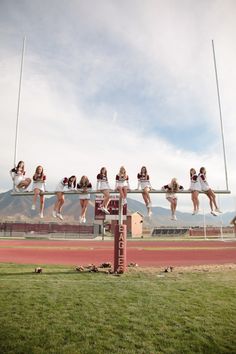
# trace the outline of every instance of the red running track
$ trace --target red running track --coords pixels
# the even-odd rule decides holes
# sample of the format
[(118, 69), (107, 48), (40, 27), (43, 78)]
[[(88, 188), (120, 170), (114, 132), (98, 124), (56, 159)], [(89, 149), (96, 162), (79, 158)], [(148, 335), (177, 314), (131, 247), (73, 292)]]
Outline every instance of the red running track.
[[(0, 240), (0, 263), (9, 262), (21, 264), (32, 264), (37, 265), (50, 264), (73, 265), (100, 264), (104, 262), (109, 262), (113, 263), (114, 246), (112, 241), (78, 240), (74, 241), (26, 240)], [(127, 241), (127, 263), (133, 262), (143, 267), (168, 266), (166, 265), (181, 266), (219, 264), (236, 263), (236, 241), (227, 242), (217, 241)]]

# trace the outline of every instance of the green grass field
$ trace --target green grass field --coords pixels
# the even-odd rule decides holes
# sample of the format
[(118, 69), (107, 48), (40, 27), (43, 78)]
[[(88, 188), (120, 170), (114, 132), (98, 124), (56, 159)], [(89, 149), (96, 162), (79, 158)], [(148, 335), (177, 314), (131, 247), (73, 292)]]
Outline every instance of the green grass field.
[(121, 276), (107, 275), (103, 273), (77, 273), (72, 269), (60, 266), (45, 266), (42, 274), (33, 274), (34, 266), (24, 265), (0, 264), (0, 353), (28, 354), (51, 353), (80, 353), (103, 354), (107, 353), (144, 354), (174, 353), (181, 354), (199, 353), (230, 354), (236, 353), (236, 269), (218, 270), (214, 272), (183, 272), (176, 269), (171, 273), (163, 273), (158, 270), (154, 271), (134, 269)]

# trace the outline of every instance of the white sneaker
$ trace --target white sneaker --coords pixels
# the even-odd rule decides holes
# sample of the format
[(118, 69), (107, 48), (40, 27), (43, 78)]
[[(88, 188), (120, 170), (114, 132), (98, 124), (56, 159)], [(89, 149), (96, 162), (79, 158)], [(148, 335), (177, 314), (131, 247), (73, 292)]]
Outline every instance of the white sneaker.
[(171, 221), (172, 220), (177, 221), (177, 219), (176, 215), (172, 215)]
[(150, 201), (147, 205), (147, 207), (151, 208), (152, 207), (152, 203)]
[(43, 218), (44, 217), (43, 212), (40, 212), (40, 218)]
[(33, 204), (31, 208), (31, 210), (35, 210), (36, 208), (35, 204)]
[(213, 216), (217, 216), (217, 215), (212, 209), (211, 213)]
[(61, 220), (63, 220), (63, 217), (61, 213), (57, 213), (56, 216)]
[(86, 223), (86, 218), (84, 217), (82, 221), (84, 223)]
[(57, 212), (54, 210), (53, 209), (52, 215), (55, 219), (57, 216)]
[(152, 211), (150, 209), (148, 212), (148, 217), (151, 217), (152, 215)]
[(80, 225), (83, 221), (83, 219), (80, 215), (79, 220)]
[(223, 212), (219, 210), (221, 209), (217, 208), (216, 207), (215, 212), (220, 213), (221, 213)]

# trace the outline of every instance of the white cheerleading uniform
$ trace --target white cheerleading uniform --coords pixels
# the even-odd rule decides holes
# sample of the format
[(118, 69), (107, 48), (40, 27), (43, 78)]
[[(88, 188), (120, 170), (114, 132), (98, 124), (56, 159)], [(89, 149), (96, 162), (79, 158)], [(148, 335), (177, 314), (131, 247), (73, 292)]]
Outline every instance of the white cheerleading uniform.
[(106, 190), (110, 189), (110, 188), (107, 177), (101, 174), (98, 174), (97, 177), (97, 190)]
[[(170, 185), (165, 185), (162, 187), (163, 188), (161, 189), (166, 191), (166, 199), (170, 198), (173, 199), (177, 199), (176, 192), (177, 191), (173, 191)], [(178, 191), (182, 191), (184, 189), (183, 186), (179, 186), (178, 189)]]
[(120, 187), (128, 187), (126, 188), (130, 189), (129, 182), (129, 177), (127, 175), (125, 176), (116, 175), (116, 181), (115, 188)]
[(41, 176), (38, 176), (34, 175), (33, 178), (33, 184), (32, 188), (33, 190), (38, 189), (42, 192), (45, 192), (46, 178), (46, 176), (45, 175)]
[(190, 191), (201, 191), (201, 185), (197, 174), (193, 174), (195, 175), (191, 176), (190, 181)]
[(25, 176), (23, 175), (26, 173), (18, 172), (17, 171), (13, 169), (13, 170), (10, 171), (10, 174), (15, 186), (17, 187), (21, 182), (25, 180)]
[(138, 174), (137, 176), (138, 180), (138, 189), (142, 188), (140, 189), (144, 190), (147, 187), (151, 189), (152, 188), (151, 185), (149, 178), (149, 175), (143, 175), (139, 173)]
[[(77, 189), (81, 190), (81, 192), (83, 192), (83, 188), (84, 190), (85, 188), (89, 190), (88, 191), (92, 189), (92, 185), (90, 182), (86, 185), (77, 184)], [(88, 193), (82, 193), (82, 194), (81, 193), (79, 197), (80, 199), (81, 200), (89, 200), (90, 198), (90, 194)]]
[(72, 188), (68, 186), (69, 178), (65, 177), (58, 183), (58, 184), (55, 189), (55, 192), (62, 192), (66, 190), (71, 190)]
[(201, 189), (202, 191), (207, 192), (210, 188), (208, 183), (206, 179), (206, 175), (203, 173), (199, 173), (198, 178), (200, 183)]

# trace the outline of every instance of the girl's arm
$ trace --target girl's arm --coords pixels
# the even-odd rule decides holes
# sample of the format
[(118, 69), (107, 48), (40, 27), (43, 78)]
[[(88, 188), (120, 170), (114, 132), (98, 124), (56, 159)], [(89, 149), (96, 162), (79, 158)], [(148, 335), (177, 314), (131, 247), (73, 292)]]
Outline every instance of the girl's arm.
[(97, 183), (96, 190), (97, 190), (101, 189), (99, 188), (101, 183), (100, 174), (98, 174), (97, 177)]
[(119, 177), (120, 176), (116, 175), (115, 188), (116, 190), (118, 186)]
[(44, 182), (45, 184), (46, 179), (46, 175), (41, 175), (43, 176), (35, 174), (33, 177), (34, 182), (35, 181)]
[(15, 173), (15, 169), (11, 169), (9, 172), (12, 180), (14, 181)]
[(73, 183), (69, 186), (68, 184), (68, 190), (71, 191), (76, 190), (76, 184)]
[(90, 191), (92, 190), (92, 184), (89, 182), (87, 186), (87, 190)]
[(83, 186), (79, 183), (77, 185), (77, 190), (79, 190), (79, 192), (83, 192), (85, 190), (81, 187)]
[(139, 174), (137, 175), (138, 181), (137, 190), (141, 189), (141, 185), (140, 176)]
[(109, 184), (108, 179), (107, 181), (108, 189), (111, 190), (111, 188)]
[(127, 189), (130, 190), (130, 188), (129, 177), (127, 175)]
[(152, 189), (151, 183), (149, 178), (149, 174), (147, 177), (147, 181), (148, 179), (150, 189)]
[(161, 189), (167, 191), (171, 190), (170, 189), (168, 185), (164, 185)]

